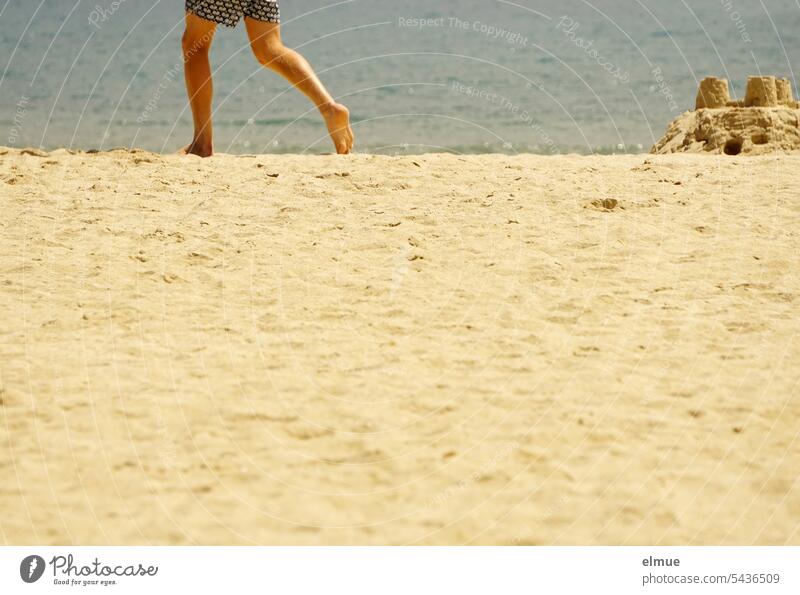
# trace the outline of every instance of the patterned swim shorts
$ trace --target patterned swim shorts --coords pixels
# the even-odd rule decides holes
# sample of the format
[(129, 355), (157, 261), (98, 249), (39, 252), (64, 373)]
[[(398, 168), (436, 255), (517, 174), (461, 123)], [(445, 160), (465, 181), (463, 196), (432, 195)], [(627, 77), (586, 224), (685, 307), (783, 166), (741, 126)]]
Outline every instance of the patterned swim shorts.
[(270, 0), (186, 0), (186, 10), (200, 17), (213, 22), (230, 27), (235, 27), (241, 18), (246, 16), (259, 21), (274, 23), (280, 23), (279, 2)]

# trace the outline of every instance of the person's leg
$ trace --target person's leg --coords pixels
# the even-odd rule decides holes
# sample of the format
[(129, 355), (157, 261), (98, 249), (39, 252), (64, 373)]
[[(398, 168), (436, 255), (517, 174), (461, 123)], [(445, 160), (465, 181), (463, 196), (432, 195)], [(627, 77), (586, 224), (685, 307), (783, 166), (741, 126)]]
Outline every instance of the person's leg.
[(354, 135), (351, 128), (348, 109), (334, 100), (316, 75), (308, 62), (297, 52), (284, 46), (281, 39), (280, 24), (260, 21), (249, 17), (244, 17), (252, 50), (257, 60), (263, 65), (282, 75), (296, 88), (307, 96), (318, 108), (325, 121), (337, 152), (341, 154), (350, 153), (354, 144)]
[(212, 105), (213, 95), (213, 86), (209, 56), (209, 52), (217, 25), (190, 12), (186, 12), (186, 27), (182, 41), (186, 86), (194, 122), (194, 132), (192, 142), (183, 151), (187, 153), (207, 157), (213, 155)]

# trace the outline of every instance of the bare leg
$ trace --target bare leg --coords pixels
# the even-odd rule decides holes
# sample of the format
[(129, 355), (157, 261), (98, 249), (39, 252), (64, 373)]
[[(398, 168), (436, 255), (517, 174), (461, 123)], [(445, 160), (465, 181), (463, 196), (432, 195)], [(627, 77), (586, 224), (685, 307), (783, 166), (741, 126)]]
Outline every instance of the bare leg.
[(182, 42), (186, 86), (194, 121), (194, 132), (192, 142), (184, 149), (184, 153), (207, 157), (213, 154), (212, 106), (213, 94), (213, 86), (209, 56), (209, 52), (217, 24), (187, 12), (186, 17), (186, 27)]
[(354, 135), (350, 125), (349, 111), (345, 106), (335, 102), (315, 73), (309, 63), (297, 52), (284, 46), (281, 39), (279, 24), (259, 21), (246, 16), (245, 21), (252, 51), (260, 63), (285, 77), (292, 85), (308, 97), (318, 108), (327, 125), (331, 138), (338, 153), (343, 154), (351, 153), (354, 143)]

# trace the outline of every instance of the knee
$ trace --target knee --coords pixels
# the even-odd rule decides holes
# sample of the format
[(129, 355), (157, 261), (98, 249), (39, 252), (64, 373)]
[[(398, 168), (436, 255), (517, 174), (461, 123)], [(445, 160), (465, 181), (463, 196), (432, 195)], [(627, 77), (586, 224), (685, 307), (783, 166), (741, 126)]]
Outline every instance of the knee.
[(265, 66), (276, 66), (281, 61), (286, 49), (280, 39), (274, 36), (270, 36), (250, 42), (251, 48), (254, 55), (258, 62)]
[(184, 58), (188, 60), (192, 58), (193, 56), (207, 54), (210, 49), (213, 36), (209, 34), (200, 35), (194, 34), (188, 29), (184, 33), (182, 39), (182, 47)]

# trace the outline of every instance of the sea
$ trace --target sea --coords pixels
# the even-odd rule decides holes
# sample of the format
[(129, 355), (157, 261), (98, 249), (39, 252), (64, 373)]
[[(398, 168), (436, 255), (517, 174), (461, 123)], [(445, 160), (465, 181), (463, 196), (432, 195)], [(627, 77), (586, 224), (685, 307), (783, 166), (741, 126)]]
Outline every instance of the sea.
[[(282, 39), (309, 59), (332, 94), (351, 109), (359, 152), (400, 155), (432, 152), (473, 153), (636, 153), (648, 151), (674, 117), (693, 107), (698, 83), (706, 75), (729, 78), (734, 96), (742, 97), (748, 75), (775, 75), (791, 79), (797, 95), (797, 72), (800, 67), (800, 0), (282, 0)], [(183, 0), (0, 0), (0, 146), (95, 150), (132, 147), (171, 153), (189, 142), (192, 129), (183, 80), (181, 46), (184, 11)], [(217, 151), (239, 154), (270, 153), (324, 153), (332, 151), (324, 126), (309, 102), (276, 74), (259, 66), (251, 54), (242, 23), (234, 29), (219, 27), (213, 47), (215, 144)]]

